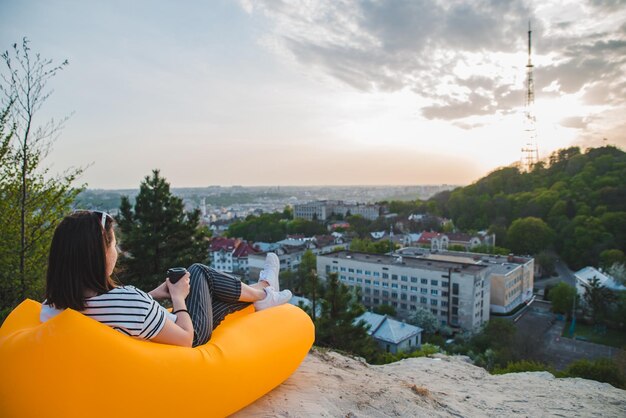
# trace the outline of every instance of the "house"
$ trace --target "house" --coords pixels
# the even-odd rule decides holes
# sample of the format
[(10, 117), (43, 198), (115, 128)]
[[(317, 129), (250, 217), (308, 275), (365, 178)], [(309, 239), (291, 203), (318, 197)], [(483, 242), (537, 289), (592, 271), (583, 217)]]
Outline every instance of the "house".
[(577, 294), (583, 297), (589, 287), (593, 279), (598, 279), (598, 284), (610, 290), (618, 292), (621, 291), (626, 291), (626, 286), (625, 286), (618, 282), (611, 276), (593, 267), (588, 266), (574, 273), (576, 280)]
[(411, 351), (421, 346), (421, 334), (423, 330), (419, 327), (405, 323), (405, 322), (396, 320), (386, 315), (382, 315), (371, 312), (367, 312), (355, 319), (355, 322), (364, 321), (368, 328), (368, 334), (374, 338), (381, 349), (394, 354), (401, 352)]
[(209, 249), (209, 258), (211, 267), (217, 270), (237, 274), (245, 277), (249, 274), (248, 260), (248, 256), (257, 252), (252, 245), (243, 240), (239, 239), (222, 237), (214, 237), (211, 241)]

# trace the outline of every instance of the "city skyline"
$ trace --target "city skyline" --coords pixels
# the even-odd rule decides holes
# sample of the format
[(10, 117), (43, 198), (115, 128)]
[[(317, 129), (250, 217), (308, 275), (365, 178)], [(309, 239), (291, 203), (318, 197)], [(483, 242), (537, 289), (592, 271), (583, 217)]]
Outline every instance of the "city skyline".
[(609, 144), (623, 148), (626, 143), (626, 53), (626, 5), (612, 0), (523, 2), (351, 1), (324, 2), (222, 1), (185, 3), (185, 7), (160, 1), (88, 3), (56, 0), (47, 2), (0, 2), (0, 49), (4, 51), (24, 37), (30, 38), (32, 50), (59, 63), (67, 58), (71, 64), (48, 83), (54, 93), (44, 107), (38, 124), (72, 114), (48, 159), (53, 173), (72, 166), (89, 166), (79, 181), (94, 189), (134, 189), (154, 167), (175, 187), (204, 187), (208, 185), (270, 186), (468, 184), (496, 169), (519, 161), (524, 140), (523, 123), (527, 28), (532, 21), (537, 127), (540, 158), (557, 149), (575, 145), (585, 148)]

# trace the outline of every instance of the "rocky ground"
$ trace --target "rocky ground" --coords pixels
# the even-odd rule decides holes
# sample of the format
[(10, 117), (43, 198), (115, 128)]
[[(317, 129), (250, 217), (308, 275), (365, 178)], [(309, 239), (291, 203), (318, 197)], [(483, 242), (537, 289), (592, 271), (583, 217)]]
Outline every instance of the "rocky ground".
[(447, 357), (406, 359), (392, 364), (376, 366), (330, 351), (314, 349), (290, 378), (276, 389), (235, 415), (237, 417), (473, 417), (626, 417), (626, 392), (604, 383), (581, 379), (557, 379), (547, 372), (522, 373), (493, 376), (483, 369), (472, 365), (463, 357)]

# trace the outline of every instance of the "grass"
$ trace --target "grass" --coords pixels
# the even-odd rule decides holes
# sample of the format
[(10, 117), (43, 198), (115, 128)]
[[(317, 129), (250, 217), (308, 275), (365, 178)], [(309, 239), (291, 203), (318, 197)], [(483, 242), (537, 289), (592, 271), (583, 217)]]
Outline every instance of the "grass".
[[(574, 336), (585, 340), (590, 342), (624, 349), (626, 346), (626, 332), (606, 328), (604, 333), (597, 329), (592, 325), (586, 325), (576, 321)], [(569, 320), (563, 330), (562, 336), (570, 339), (570, 329), (571, 323)]]

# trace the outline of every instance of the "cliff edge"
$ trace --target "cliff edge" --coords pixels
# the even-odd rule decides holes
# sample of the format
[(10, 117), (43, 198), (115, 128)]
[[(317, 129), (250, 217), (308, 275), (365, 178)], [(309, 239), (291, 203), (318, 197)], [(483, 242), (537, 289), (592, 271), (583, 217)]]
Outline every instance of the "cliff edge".
[(626, 392), (608, 384), (577, 378), (557, 379), (547, 372), (520, 373), (503, 375), (491, 375), (486, 371), (469, 363), (464, 356), (439, 356), (435, 358), (413, 358), (386, 365), (376, 366), (330, 351), (313, 349), (295, 373), (279, 387), (238, 413), (234, 417), (429, 417), (498, 417), (515, 416), (538, 417), (626, 417)]

